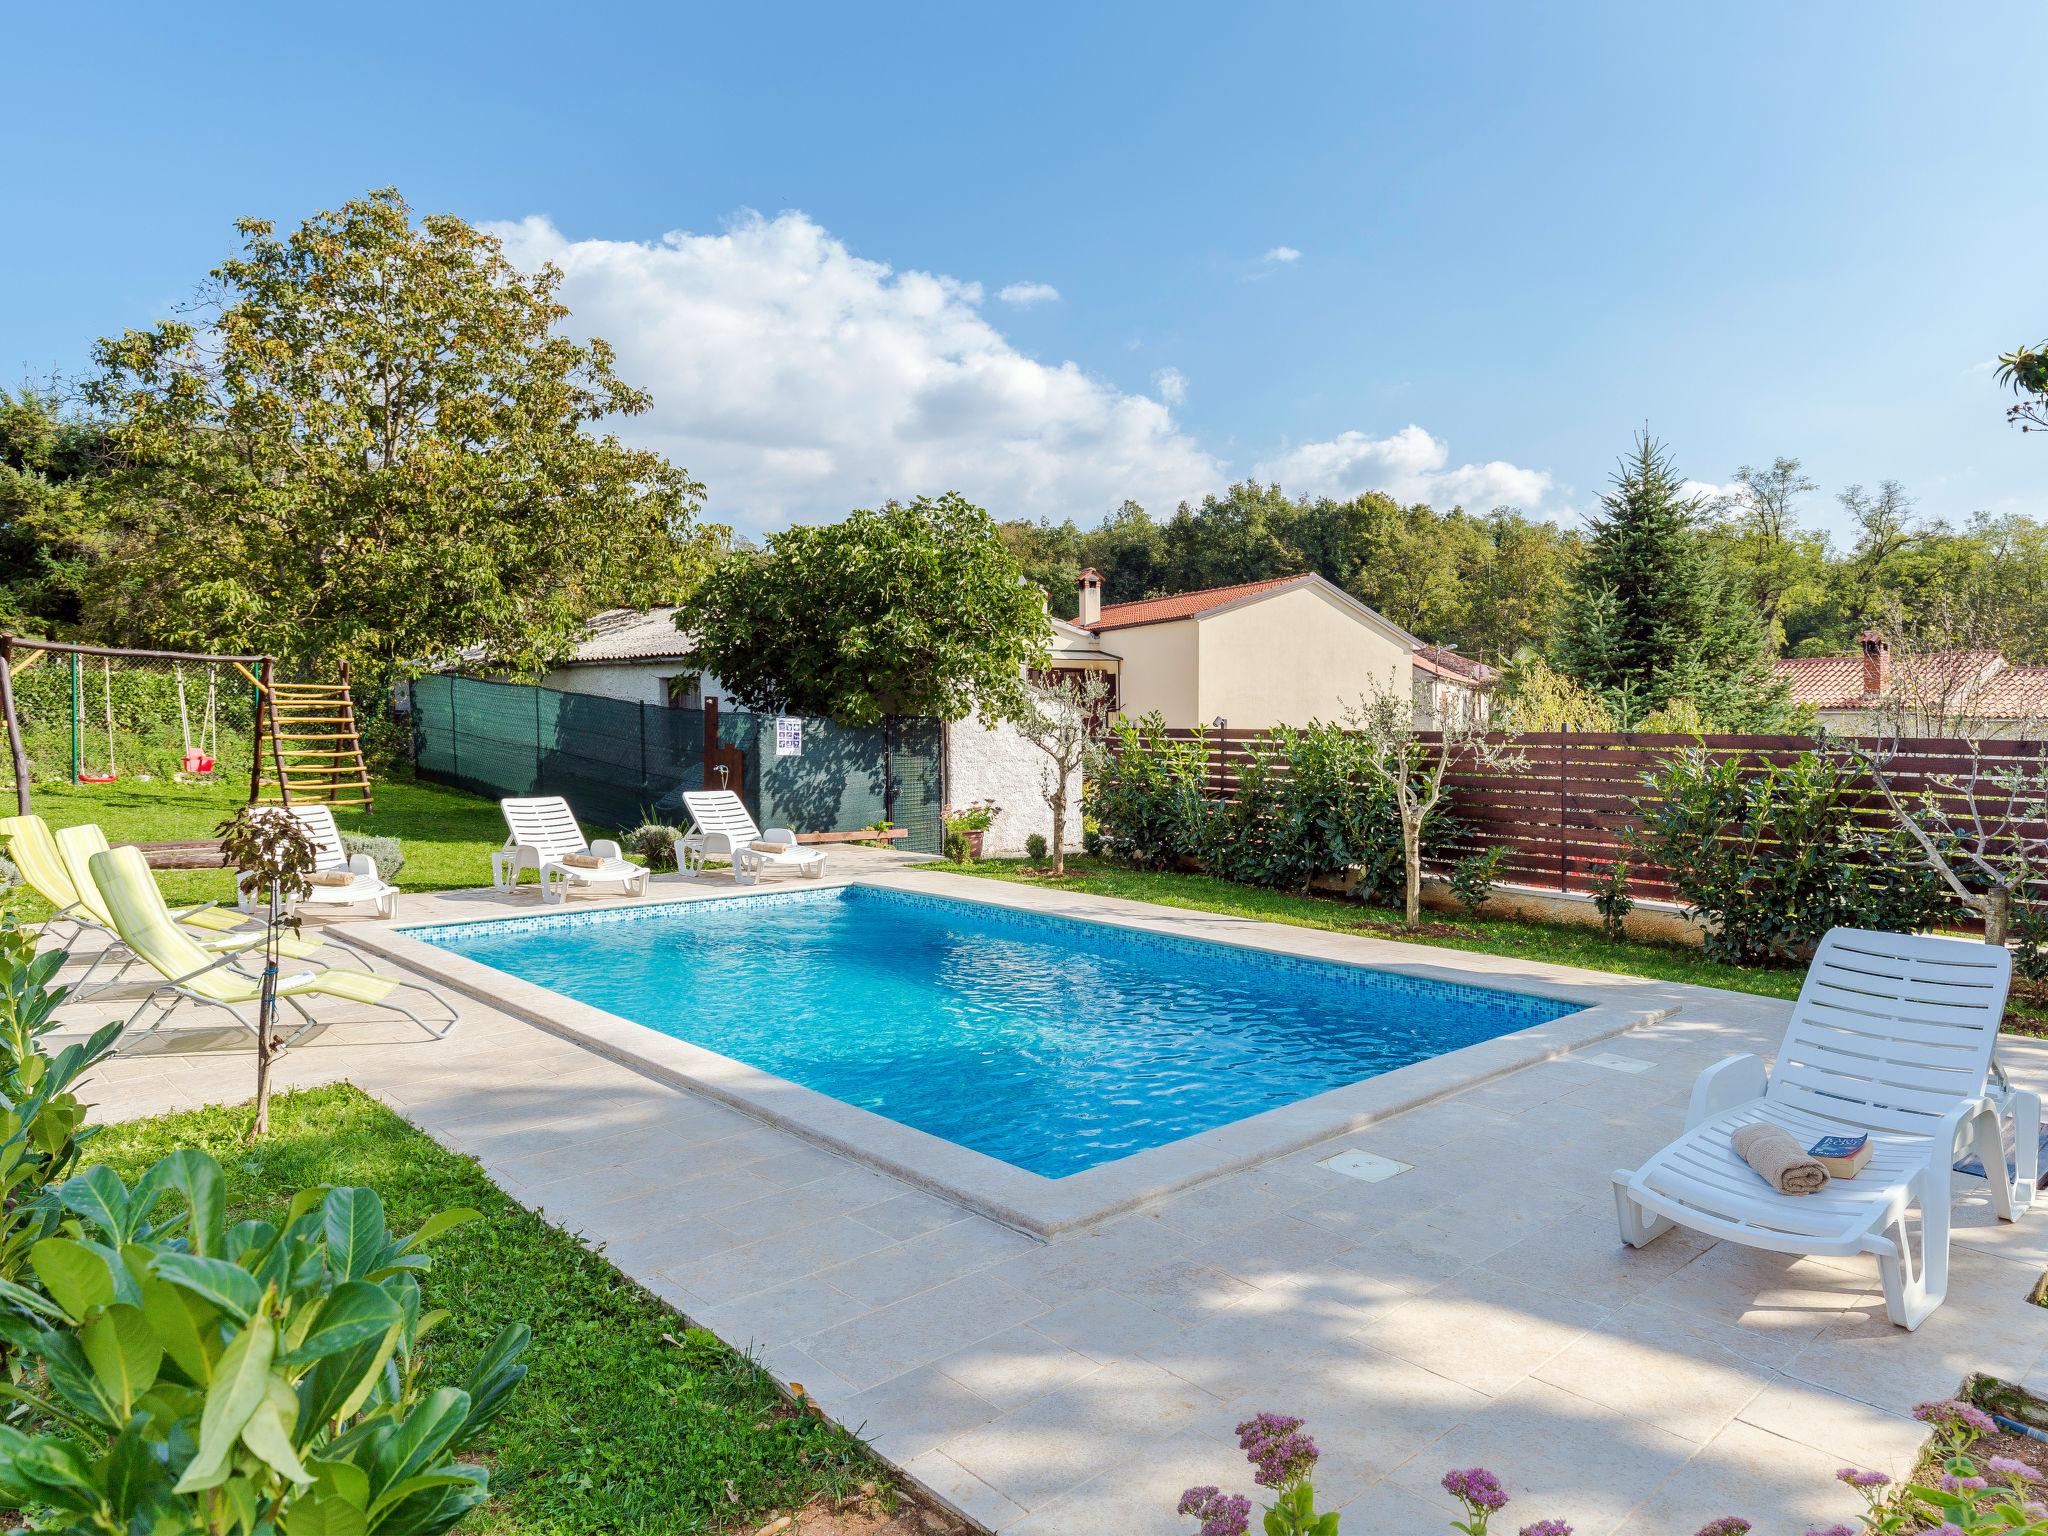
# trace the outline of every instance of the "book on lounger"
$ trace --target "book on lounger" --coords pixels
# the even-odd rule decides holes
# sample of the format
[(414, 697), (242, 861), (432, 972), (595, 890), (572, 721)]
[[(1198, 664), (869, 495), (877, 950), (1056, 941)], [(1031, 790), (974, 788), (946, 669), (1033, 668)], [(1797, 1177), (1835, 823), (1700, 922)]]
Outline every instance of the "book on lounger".
[(1808, 1149), (1809, 1156), (1821, 1163), (1832, 1178), (1852, 1178), (1870, 1162), (1871, 1150), (1867, 1134), (1852, 1135), (1832, 1135), (1821, 1138)]

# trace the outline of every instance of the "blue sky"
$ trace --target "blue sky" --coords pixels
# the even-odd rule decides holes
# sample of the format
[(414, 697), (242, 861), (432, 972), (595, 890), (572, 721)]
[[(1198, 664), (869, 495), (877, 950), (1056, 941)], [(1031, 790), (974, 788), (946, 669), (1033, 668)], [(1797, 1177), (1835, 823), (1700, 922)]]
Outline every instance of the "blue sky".
[(1001, 514), (1099, 516), (1127, 493), (1155, 507), (1256, 472), (1301, 491), (1365, 488), (1573, 516), (1597, 497), (1615, 455), (1645, 420), (1697, 480), (1725, 483), (1738, 463), (1796, 453), (1821, 485), (1807, 516), (1835, 527), (1834, 491), (1895, 476), (1931, 515), (2048, 510), (2048, 441), (2007, 428), (1990, 360), (2048, 332), (2048, 196), (2038, 138), (2039, 61), (2048, 57), (2048, 7), (1819, 5), (767, 7), (428, 5), (329, 8), (46, 6), (12, 19), (11, 162), (0, 263), (0, 377), (82, 369), (93, 337), (161, 317), (233, 244), (232, 219), (257, 212), (287, 222), (372, 187), (396, 183), (418, 208), (501, 222), (516, 259), (561, 261), (579, 324), (611, 339), (658, 409), (621, 429), (667, 449), (708, 483), (713, 512), (756, 530), (893, 495), (957, 487)]

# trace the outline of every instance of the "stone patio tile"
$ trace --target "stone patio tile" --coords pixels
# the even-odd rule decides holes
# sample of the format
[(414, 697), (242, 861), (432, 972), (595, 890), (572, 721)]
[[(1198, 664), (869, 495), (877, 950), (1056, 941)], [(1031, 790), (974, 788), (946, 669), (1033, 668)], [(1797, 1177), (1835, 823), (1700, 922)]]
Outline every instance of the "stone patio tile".
[(962, 1220), (971, 1214), (964, 1207), (918, 1190), (909, 1190), (891, 1198), (852, 1213), (855, 1219), (896, 1240), (905, 1240)]
[[(821, 1277), (872, 1307), (883, 1306), (1040, 1246), (1037, 1240), (979, 1217), (969, 1217), (821, 1271)], [(738, 1222), (750, 1207), (724, 1213), (723, 1222)]]
[(675, 1184), (673, 1167), (659, 1162), (641, 1160), (599, 1167), (574, 1175), (542, 1182), (520, 1180), (549, 1211), (580, 1214), (623, 1200), (663, 1191)]
[(1219, 1315), (1259, 1293), (1257, 1288), (1212, 1265), (1200, 1264), (1187, 1257), (1177, 1257), (1124, 1270), (1111, 1276), (1111, 1287), (1146, 1307), (1191, 1327)]
[(1052, 1305), (1113, 1284), (1125, 1274), (1184, 1252), (1191, 1243), (1187, 1236), (1150, 1213), (1140, 1212), (1079, 1233), (1063, 1234), (1037, 1250), (1002, 1265), (997, 1272), (1009, 1282)]
[(1739, 1422), (1824, 1453), (1837, 1467), (1849, 1464), (1898, 1476), (1910, 1468), (1927, 1436), (1927, 1430), (1904, 1411), (1880, 1408), (1788, 1376), (1778, 1376), (1737, 1415)]
[(969, 1275), (799, 1340), (805, 1351), (862, 1389), (944, 1357), (1041, 1314), (1045, 1304), (985, 1271)]
[[(1632, 1304), (1602, 1321), (1532, 1373), (1540, 1380), (1697, 1443), (1706, 1443), (1776, 1379), (1770, 1366), (1759, 1362), (1754, 1334), (1658, 1304)], [(1777, 1350), (1788, 1359), (1794, 1346), (1780, 1342)]]
[(1366, 1348), (1349, 1337), (1354, 1325), (1348, 1315), (1318, 1320), (1285, 1309), (1262, 1313), (1239, 1307), (1145, 1351), (1142, 1357), (1196, 1384), (1220, 1400), (1231, 1401), (1288, 1371), (1303, 1370), (1318, 1362), (1350, 1359)]
[(1270, 1165), (1224, 1176), (1170, 1196), (1153, 1208), (1159, 1217), (1197, 1243), (1214, 1238), (1218, 1232), (1238, 1229), (1262, 1221), (1319, 1193), (1322, 1180), (1332, 1177), (1326, 1170)]
[[(1163, 1445), (1214, 1398), (1159, 1366), (1134, 1360), (1104, 1367), (1072, 1385), (1041, 1396), (986, 1425), (948, 1439), (942, 1447), (947, 1455), (1023, 1509), (1035, 1511), (1063, 1493), (1113, 1468), (1122, 1474), (1161, 1475)], [(1219, 1482), (1238, 1453), (1229, 1447), (1186, 1446), (1201, 1466), (1214, 1469)], [(1098, 1532), (1115, 1526), (1098, 1522)], [(1171, 1520), (1174, 1500), (1166, 1505)]]
[(1356, 1332), (1360, 1342), (1423, 1366), (1490, 1395), (1502, 1393), (1561, 1351), (1612, 1309), (1602, 1303), (1517, 1282), (1491, 1273), (1467, 1270), (1433, 1289), (1372, 1319)]
[(809, 1143), (796, 1142), (753, 1165), (754, 1171), (768, 1181), (782, 1188), (794, 1188), (855, 1165), (843, 1156)]
[(672, 1217), (661, 1225), (616, 1236), (584, 1226), (573, 1227), (587, 1242), (601, 1246), (605, 1257), (621, 1270), (646, 1284), (649, 1275), (681, 1270), (742, 1247), (742, 1237), (708, 1218)]
[(945, 1374), (1006, 1412), (1050, 1391), (1069, 1385), (1101, 1368), (1098, 1361), (1038, 1331), (1039, 1318), (1031, 1324), (1009, 1328), (946, 1356), (942, 1363)]
[(1690, 1309), (1728, 1324), (1810, 1338), (1876, 1292), (1878, 1277), (1874, 1260), (1835, 1261), (1778, 1254), (1721, 1242), (1658, 1281), (1656, 1296), (1667, 1305)]
[(1671, 1230), (1644, 1249), (1631, 1249), (1620, 1239), (1611, 1198), (1545, 1223), (1527, 1236), (1478, 1260), (1480, 1267), (1530, 1283), (1586, 1295), (1624, 1295), (1656, 1292), (1668, 1276), (1690, 1263), (1714, 1244), (1712, 1239), (1682, 1228)]
[(1102, 1288), (1068, 1299), (1033, 1321), (1034, 1330), (1104, 1365), (1160, 1346), (1186, 1332), (1187, 1325), (1177, 1317), (1158, 1312), (1120, 1293)]
[(932, 1450), (901, 1464), (900, 1470), (938, 1501), (988, 1531), (1004, 1531), (1025, 1518), (1025, 1512), (941, 1451)]
[(757, 1355), (757, 1362), (775, 1381), (792, 1391), (801, 1386), (805, 1395), (837, 1419), (844, 1403), (858, 1394), (852, 1385), (793, 1344), (786, 1344), (764, 1350)]
[(1193, 1263), (1213, 1266), (1251, 1285), (1260, 1286), (1283, 1279), (1299, 1266), (1330, 1260), (1353, 1246), (1353, 1239), (1324, 1227), (1283, 1214), (1262, 1219), (1214, 1241), (1199, 1243), (1186, 1256)]
[(735, 1347), (750, 1352), (777, 1347), (873, 1310), (867, 1303), (841, 1292), (820, 1277), (811, 1274), (738, 1299), (711, 1306), (691, 1319)]
[[(1770, 1536), (1856, 1523), (1862, 1501), (1833, 1478), (1838, 1462), (1827, 1454), (1739, 1422), (1732, 1424), (1633, 1509), (1615, 1530), (1617, 1536), (1666, 1536), (1693, 1531), (1712, 1520), (1729, 1515), (1744, 1515)], [(1590, 1536), (1598, 1527), (1579, 1524), (1577, 1511), (1559, 1511)]]
[(1040, 1507), (1015, 1527), (1024, 1536), (1190, 1536), (1194, 1522), (1176, 1513), (1180, 1496), (1189, 1486), (1250, 1484), (1238, 1475), (1249, 1471), (1231, 1439), (1219, 1445), (1209, 1438), (1185, 1431), (1177, 1434), (1137, 1441), (1130, 1464), (1110, 1469)]
[(867, 1441), (883, 1457), (899, 1466), (937, 1447), (943, 1441), (964, 1430), (987, 1423), (998, 1415), (999, 1408), (951, 1377), (929, 1366), (904, 1373), (855, 1395), (833, 1411), (839, 1421)]
[(679, 1219), (707, 1219), (760, 1196), (764, 1187), (749, 1171), (743, 1168), (717, 1171), (687, 1178), (674, 1169), (658, 1203), (650, 1202), (640, 1210), (613, 1210), (607, 1213), (609, 1222), (621, 1232), (643, 1230)]
[(667, 1272), (714, 1304), (764, 1290), (791, 1277), (850, 1260), (889, 1244), (879, 1233), (844, 1216), (834, 1216), (804, 1229), (744, 1243), (703, 1261), (668, 1268)]
[[(1566, 1519), (1581, 1536), (1600, 1536), (1615, 1529), (1634, 1508), (1653, 1495), (1698, 1449), (1698, 1444), (1641, 1423), (1543, 1382), (1526, 1379), (1423, 1449), (1388, 1476), (1390, 1482), (1449, 1512), (1457, 1507), (1439, 1481), (1447, 1469), (1480, 1466), (1494, 1471), (1508, 1490), (1517, 1523), (1545, 1518)], [(1675, 1536), (1681, 1528), (1669, 1527), (1660, 1536)]]
[[(780, 1189), (727, 1210), (721, 1218), (741, 1231), (770, 1236), (808, 1226), (829, 1217), (847, 1215), (866, 1207), (879, 1204), (904, 1192), (906, 1187), (898, 1181), (868, 1169), (844, 1163), (841, 1167), (803, 1184)], [(747, 1170), (759, 1177), (757, 1167)]]
[(1361, 1490), (1349, 1501), (1341, 1505), (1341, 1529), (1345, 1536), (1417, 1536), (1421, 1533), (1435, 1533), (1446, 1524), (1440, 1508), (1385, 1479)]

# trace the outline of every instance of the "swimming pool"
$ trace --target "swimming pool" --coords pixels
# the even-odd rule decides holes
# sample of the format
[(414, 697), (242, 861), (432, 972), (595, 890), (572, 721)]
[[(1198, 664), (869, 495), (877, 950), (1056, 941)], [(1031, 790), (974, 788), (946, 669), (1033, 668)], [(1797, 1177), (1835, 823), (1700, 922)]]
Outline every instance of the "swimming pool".
[(920, 893), (853, 886), (408, 930), (411, 937), (1041, 1176), (1058, 1179), (1334, 1088), (1573, 1013), (1584, 1004), (1287, 956)]

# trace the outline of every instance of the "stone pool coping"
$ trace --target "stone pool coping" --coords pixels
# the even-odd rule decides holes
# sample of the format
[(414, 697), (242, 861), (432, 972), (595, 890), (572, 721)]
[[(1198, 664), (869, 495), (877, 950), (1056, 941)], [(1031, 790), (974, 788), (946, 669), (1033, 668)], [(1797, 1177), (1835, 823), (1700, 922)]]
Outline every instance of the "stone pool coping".
[[(1537, 1064), (1559, 1058), (1675, 1012), (1679, 1001), (1656, 983), (1525, 962), (1078, 893), (945, 875), (889, 872), (836, 882), (925, 894), (1426, 979), (1516, 991), (1582, 1005), (1560, 1019), (1461, 1048), (1056, 1180), (1038, 1175), (520, 979), (395, 929), (352, 928), (351, 941), (425, 976), (646, 1074), (717, 1098), (771, 1123), (1024, 1232), (1048, 1238)], [(543, 908), (532, 905), (412, 921), (412, 927), (458, 926), (596, 910), (594, 902)], [(811, 883), (778, 882), (748, 887), (696, 885), (689, 899), (740, 900)]]

